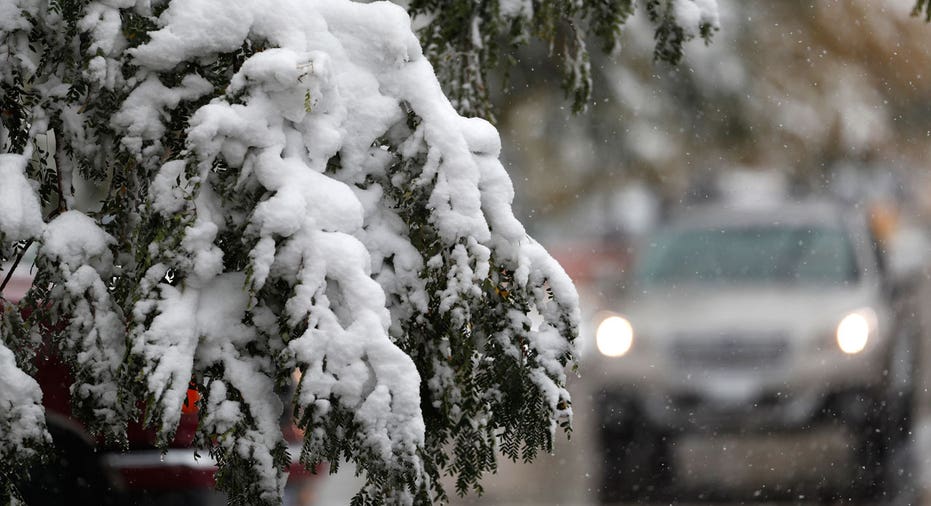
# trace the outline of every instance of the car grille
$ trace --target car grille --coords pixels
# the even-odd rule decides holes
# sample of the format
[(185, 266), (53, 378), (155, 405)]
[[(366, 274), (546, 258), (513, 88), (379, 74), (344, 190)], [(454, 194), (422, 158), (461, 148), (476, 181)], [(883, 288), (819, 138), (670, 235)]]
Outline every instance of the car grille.
[(678, 365), (689, 369), (740, 370), (762, 370), (775, 368), (781, 366), (789, 353), (788, 340), (781, 334), (755, 335), (718, 335), (713, 336), (701, 335), (683, 335), (675, 340), (672, 347), (672, 356)]

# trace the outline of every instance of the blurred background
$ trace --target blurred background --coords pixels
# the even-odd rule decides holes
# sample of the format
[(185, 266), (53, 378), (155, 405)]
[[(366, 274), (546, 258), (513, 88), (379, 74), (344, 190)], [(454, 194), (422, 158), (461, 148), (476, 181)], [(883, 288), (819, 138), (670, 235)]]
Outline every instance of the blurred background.
[[(641, 11), (624, 28), (624, 45), (618, 55), (591, 54), (595, 99), (588, 111), (574, 116), (559, 88), (560, 76), (543, 46), (524, 49), (506, 79), (499, 75), (494, 100), (504, 147), (503, 161), (516, 187), (515, 210), (530, 232), (560, 260), (582, 295), (583, 331), (579, 344), (581, 375), (572, 379), (575, 419), (571, 440), (560, 434), (554, 453), (529, 464), (501, 462), (498, 474), (484, 480), (485, 496), (452, 500), (454, 504), (596, 504), (604, 501), (605, 474), (612, 472), (605, 448), (604, 359), (594, 345), (594, 334), (606, 311), (624, 313), (637, 254), (661, 224), (700, 205), (716, 203), (736, 210), (765, 201), (812, 199), (830, 202), (847, 217), (864, 221), (882, 251), (885, 301), (893, 310), (885, 318), (915, 334), (907, 352), (916, 366), (903, 370), (915, 395), (903, 437), (884, 438), (883, 485), (879, 494), (853, 494), (868, 464), (856, 459), (858, 436), (844, 439), (841, 424), (809, 439), (768, 437), (772, 432), (754, 430), (751, 438), (738, 426), (725, 432), (749, 437), (727, 439), (712, 425), (704, 425), (704, 441), (678, 440), (689, 456), (676, 462), (676, 480), (689, 476), (694, 486), (680, 497), (676, 491), (652, 498), (667, 504), (713, 499), (728, 502), (771, 500), (761, 490), (777, 491), (775, 502), (931, 504), (931, 344), (931, 289), (927, 284), (928, 235), (931, 212), (931, 26), (910, 15), (914, 0), (869, 1), (719, 0), (722, 27), (708, 47), (698, 40), (689, 44), (682, 64), (672, 67), (652, 61), (653, 31)], [(320, 501), (335, 505), (354, 482), (344, 473), (323, 484)], [(820, 478), (812, 488), (796, 487), (805, 471)], [(677, 307), (670, 303), (667, 314), (652, 318), (676, 320)], [(621, 502), (649, 502), (651, 496), (633, 494)], [(825, 492), (831, 473), (841, 475), (840, 484)], [(887, 363), (883, 376), (895, 375)]]

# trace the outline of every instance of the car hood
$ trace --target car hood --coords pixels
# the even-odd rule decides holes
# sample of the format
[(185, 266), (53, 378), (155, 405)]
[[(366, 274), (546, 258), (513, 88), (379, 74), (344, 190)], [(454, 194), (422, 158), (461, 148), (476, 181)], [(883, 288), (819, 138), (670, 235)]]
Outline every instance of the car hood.
[(752, 287), (708, 286), (646, 289), (634, 294), (617, 310), (631, 321), (636, 333), (644, 334), (656, 339), (664, 339), (683, 334), (698, 335), (713, 335), (725, 332), (740, 332), (748, 337), (776, 332), (797, 336), (832, 330), (847, 312), (876, 304), (878, 300), (877, 291), (862, 286), (850, 287), (786, 287), (774, 286)]

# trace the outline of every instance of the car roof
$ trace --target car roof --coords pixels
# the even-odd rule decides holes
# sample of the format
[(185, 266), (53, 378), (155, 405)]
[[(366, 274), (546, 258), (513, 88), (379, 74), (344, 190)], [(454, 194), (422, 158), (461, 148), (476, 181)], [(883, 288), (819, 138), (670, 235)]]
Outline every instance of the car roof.
[(787, 201), (775, 203), (768, 202), (754, 205), (742, 204), (706, 204), (681, 208), (667, 224), (667, 228), (682, 229), (725, 227), (744, 227), (774, 225), (839, 227), (850, 225), (850, 216), (857, 214), (832, 201), (822, 200), (805, 200), (803, 201)]

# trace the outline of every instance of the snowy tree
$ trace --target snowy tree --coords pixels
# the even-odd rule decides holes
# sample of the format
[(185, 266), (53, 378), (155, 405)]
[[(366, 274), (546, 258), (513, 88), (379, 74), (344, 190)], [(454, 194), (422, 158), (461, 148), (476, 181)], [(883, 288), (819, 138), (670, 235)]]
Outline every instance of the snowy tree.
[[(451, 473), (461, 494), (476, 487), (481, 473), (495, 469), (496, 450), (516, 460), (549, 449), (558, 426), (569, 428), (572, 413), (565, 383), (578, 321), (577, 294), (564, 272), (512, 215), (512, 185), (498, 158), (501, 140), (485, 120), (461, 117), (445, 96), (403, 10), (388, 3), (297, 0), (230, 2), (222, 0), (0, 0), (0, 259), (18, 262), (33, 243), (38, 244), (34, 285), (21, 302), (0, 300), (0, 454), (3, 494), (14, 493), (15, 473), (43, 454), (50, 438), (44, 428), (40, 386), (32, 378), (39, 346), (52, 345), (73, 370), (72, 407), (91, 431), (112, 441), (123, 442), (128, 421), (139, 419), (157, 429), (162, 445), (173, 438), (189, 384), (200, 392), (197, 444), (218, 461), (217, 482), (237, 504), (277, 504), (291, 457), (307, 464), (354, 460), (368, 478), (357, 503), (427, 503), (445, 496), (437, 478)], [(449, 63), (439, 63), (463, 104), (483, 101), (484, 91), (474, 86), (504, 32), (520, 39), (534, 22), (545, 20), (544, 38), (552, 43), (558, 16), (588, 19), (604, 39), (613, 41), (630, 5), (604, 12), (586, 2), (527, 2), (499, 2), (469, 25), (478, 35), (466, 42), (484, 47), (462, 80), (449, 75)], [(435, 15), (426, 43), (433, 56), (455, 51), (462, 34), (440, 30), (466, 3), (413, 2), (412, 12)], [(289, 456), (278, 423), (284, 408), (274, 391), (300, 371), (293, 409), (305, 436), (300, 456)], [(710, 0), (647, 1), (661, 27), (673, 6), (681, 24), (705, 36)], [(577, 102), (586, 98), (584, 46), (576, 28), (571, 87)], [(685, 32), (657, 33), (662, 47)]]

